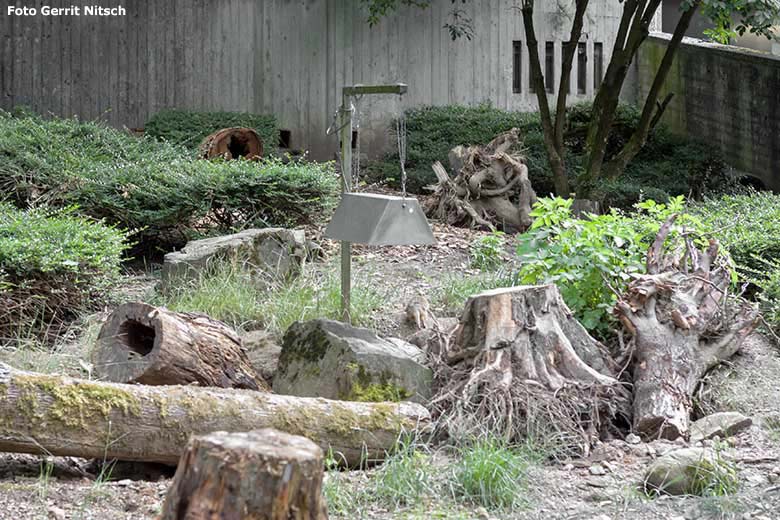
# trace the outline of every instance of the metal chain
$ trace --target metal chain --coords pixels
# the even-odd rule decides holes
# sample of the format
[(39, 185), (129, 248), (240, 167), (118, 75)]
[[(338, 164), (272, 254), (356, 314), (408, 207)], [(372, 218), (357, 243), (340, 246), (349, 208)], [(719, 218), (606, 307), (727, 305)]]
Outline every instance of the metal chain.
[(407, 132), (405, 115), (402, 102), (403, 97), (399, 94), (399, 115), (396, 121), (396, 131), (400, 166), (401, 172), (401, 185), (403, 198), (407, 198), (407, 190), (406, 186), (407, 180), (407, 174), (405, 169), (406, 155)]

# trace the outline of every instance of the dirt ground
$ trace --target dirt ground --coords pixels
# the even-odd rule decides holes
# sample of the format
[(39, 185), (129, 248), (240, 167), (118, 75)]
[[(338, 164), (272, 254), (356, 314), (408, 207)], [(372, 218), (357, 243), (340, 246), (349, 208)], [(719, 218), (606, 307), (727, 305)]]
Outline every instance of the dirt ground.
[[(334, 518), (398, 519), (402, 518), (495, 519), (658, 519), (680, 520), (728, 518), (766, 520), (780, 518), (780, 350), (771, 340), (755, 334), (736, 357), (709, 376), (698, 396), (698, 407), (704, 411), (739, 411), (752, 417), (754, 425), (730, 440), (725, 455), (739, 467), (740, 490), (736, 495), (719, 498), (647, 498), (636, 488), (649, 462), (682, 443), (662, 441), (632, 444), (617, 439), (597, 446), (588, 459), (538, 465), (531, 468), (526, 508), (509, 513), (492, 513), (480, 508), (457, 505), (451, 500), (433, 500), (398, 511), (376, 506), (357, 508), (348, 515), (330, 515)], [(173, 472), (166, 467), (127, 464), (102, 469), (93, 461), (60, 457), (44, 458), (30, 455), (0, 454), (0, 519), (152, 519), (158, 514)], [(447, 277), (455, 275), (475, 276), (478, 272), (470, 268), (468, 249), (475, 232), (436, 225), (437, 246), (422, 248), (413, 247), (355, 248), (355, 283), (371, 284), (386, 296), (387, 305), (376, 314), (375, 327), (380, 333), (403, 336), (409, 332), (402, 323), (404, 305), (415, 295), (431, 295), (441, 290)], [(154, 279), (146, 275), (128, 278), (127, 299), (141, 298), (154, 284)], [(360, 487), (367, 477), (364, 471), (338, 474), (347, 486)], [(84, 366), (77, 353), (67, 352), (69, 367), (83, 376)], [(334, 244), (322, 241), (326, 255), (335, 253)], [(434, 453), (434, 465), (447, 456)], [(512, 248), (511, 239), (507, 239), (507, 252)]]

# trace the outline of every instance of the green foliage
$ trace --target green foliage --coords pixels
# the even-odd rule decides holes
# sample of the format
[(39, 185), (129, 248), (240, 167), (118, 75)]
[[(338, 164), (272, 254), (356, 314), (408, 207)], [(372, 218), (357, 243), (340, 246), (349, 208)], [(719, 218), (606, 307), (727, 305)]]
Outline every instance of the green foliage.
[(157, 113), (146, 123), (145, 132), (149, 136), (189, 148), (197, 148), (206, 136), (221, 129), (232, 127), (245, 127), (254, 129), (259, 135), (262, 141), (265, 155), (277, 148), (279, 137), (276, 118), (272, 115), (264, 115), (236, 112), (202, 112), (171, 109), (167, 109)]
[[(592, 215), (584, 219), (574, 218), (571, 213), (572, 199), (544, 198), (539, 200), (531, 213), (535, 218), (533, 225), (526, 234), (520, 236), (517, 251), (521, 264), (517, 279), (522, 284), (556, 283), (565, 301), (580, 322), (589, 330), (603, 337), (607, 335), (612, 324), (611, 311), (617, 300), (617, 295), (624, 292), (632, 275), (644, 272), (646, 253), (661, 225), (672, 213), (680, 213), (684, 208), (684, 197), (674, 197), (667, 205), (650, 200), (636, 205), (637, 213), (627, 214), (615, 209), (604, 215)], [(668, 240), (677, 240), (683, 227), (688, 231), (701, 232), (706, 228), (695, 216), (683, 214), (678, 219)]]
[(432, 302), (435, 306), (442, 309), (448, 314), (460, 312), (469, 297), (484, 291), (502, 287), (509, 287), (515, 285), (515, 279), (511, 274), (505, 271), (500, 270), (493, 272), (483, 273), (477, 276), (453, 275), (445, 277), (440, 287), (433, 295)]
[[(547, 195), (554, 192), (553, 184), (538, 113), (509, 112), (484, 104), (473, 107), (455, 105), (409, 109), (406, 113), (408, 137), (407, 167), (410, 191), (420, 193), (424, 186), (436, 182), (430, 166), (437, 160), (448, 166), (448, 152), (456, 145), (485, 144), (502, 132), (518, 126), (523, 140), (521, 150), (526, 159), (534, 188), (539, 195)], [(733, 190), (736, 183), (728, 167), (708, 145), (673, 135), (663, 125), (659, 125), (650, 136), (647, 144), (618, 180), (601, 179), (593, 195), (609, 207), (631, 209), (635, 203), (648, 198), (664, 203), (672, 196), (684, 194), (699, 198), (704, 194)], [(582, 103), (569, 108), (567, 112), (568, 123), (565, 136), (567, 173), (572, 180), (583, 166), (587, 128), (591, 118), (592, 104)], [(616, 119), (607, 144), (607, 158), (613, 157), (628, 140), (638, 124), (640, 114), (637, 107), (619, 104), (615, 115)], [(397, 156), (392, 155), (367, 167), (367, 176), (371, 181), (387, 180), (398, 184)]]
[(330, 164), (321, 165), (297, 162), (286, 165), (277, 160), (251, 161), (205, 161), (192, 159), (186, 149), (146, 138), (137, 138), (99, 124), (69, 119), (16, 118), (0, 112), (0, 192), (19, 207), (46, 203), (54, 207), (78, 206), (79, 212), (134, 231), (134, 237), (145, 248), (178, 246), (197, 233), (235, 230), (243, 227), (276, 225), (289, 226), (310, 222), (332, 205), (337, 189), (337, 181)]
[(0, 203), (0, 309), (0, 342), (11, 340), (20, 335), (42, 336), (51, 340), (79, 311), (98, 307), (105, 301), (107, 291), (118, 276), (123, 253), (127, 247), (126, 236), (121, 231), (93, 220), (75, 215), (73, 209), (55, 210), (40, 208), (22, 211), (6, 203)]
[(722, 196), (718, 198), (711, 198), (693, 206), (693, 210), (713, 231), (714, 236), (729, 251), (738, 266), (760, 271), (765, 269), (765, 262), (780, 258), (780, 195), (767, 192), (753, 192), (748, 194)]
[(774, 334), (780, 334), (780, 259), (772, 259), (770, 260), (759, 257), (755, 257), (754, 262), (762, 265), (762, 269), (743, 268), (743, 272), (746, 276), (747, 280), (760, 290), (756, 296), (762, 316), (766, 324)]
[(511, 509), (523, 506), (525, 502), (523, 495), (526, 485), (526, 476), (530, 461), (528, 455), (516, 447), (510, 446), (495, 437), (483, 437), (459, 449), (459, 459), (454, 463), (452, 489), (455, 496), (470, 503), (492, 509)]
[(431, 464), (431, 457), (422, 445), (417, 443), (412, 436), (401, 437), (396, 447), (395, 452), (390, 455), (373, 478), (373, 496), (381, 502), (387, 505), (396, 506), (411, 505), (419, 502), (427, 495), (433, 495), (434, 468)]
[(470, 247), (471, 267), (483, 271), (496, 271), (503, 263), (505, 233), (499, 231), (495, 231), (489, 235), (480, 236), (473, 241)]
[[(201, 272), (197, 278), (190, 280), (177, 280), (162, 293), (156, 295), (152, 302), (178, 312), (203, 312), (236, 328), (245, 329), (265, 328), (278, 337), (282, 336), (292, 323), (323, 317), (333, 319), (340, 318), (340, 289), (339, 280), (333, 269), (323, 273), (306, 274), (292, 280), (274, 283), (270, 288), (258, 287), (250, 272), (242, 265), (229, 262), (215, 262), (210, 268)], [(355, 325), (366, 325), (370, 323), (372, 313), (383, 305), (384, 297), (371, 287), (360, 284), (354, 287), (352, 293), (352, 320)]]
[[(774, 0), (704, 0), (701, 7), (702, 13), (714, 23), (714, 27), (703, 30), (705, 35), (718, 42), (728, 44), (732, 38), (743, 35), (747, 32), (771, 39), (776, 36), (776, 26), (780, 20), (780, 5)], [(693, 0), (685, 0), (681, 5), (682, 9), (690, 9), (693, 4)]]

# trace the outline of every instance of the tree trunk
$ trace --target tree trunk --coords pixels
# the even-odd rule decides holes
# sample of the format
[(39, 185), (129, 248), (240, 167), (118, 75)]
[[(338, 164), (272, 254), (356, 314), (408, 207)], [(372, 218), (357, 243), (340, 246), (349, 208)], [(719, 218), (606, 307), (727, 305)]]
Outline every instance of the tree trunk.
[(435, 401), (451, 430), (488, 428), (511, 439), (518, 439), (531, 434), (554, 435), (579, 453), (587, 452), (596, 435), (616, 413), (622, 392), (600, 344), (574, 319), (555, 285), (515, 287), (484, 292), (470, 298), (450, 341), (438, 344), (443, 362), (436, 372), (440, 390)]
[(616, 306), (615, 312), (633, 337), (634, 345), (633, 375), (634, 387), (633, 422), (634, 430), (643, 437), (672, 439), (688, 436), (692, 394), (704, 374), (712, 367), (733, 355), (740, 347), (743, 340), (756, 326), (757, 313), (753, 308), (737, 298), (729, 297), (730, 269), (726, 260), (718, 256), (718, 243), (712, 239), (705, 251), (698, 250), (688, 236), (684, 246), (666, 252), (664, 246), (675, 219), (675, 214), (662, 227), (648, 253), (646, 274), (635, 279)]
[(176, 474), (166, 496), (160, 520), (206, 520), (250, 518), (256, 520), (326, 520), (328, 516), (321, 489), (323, 478), (323, 451), (308, 439), (283, 433), (272, 429), (241, 433), (220, 432), (191, 438), (178, 466)]
[(451, 179), (442, 165), (437, 162), (432, 166), (439, 182), (426, 208), (427, 212), (452, 225), (473, 226), (494, 230), (498, 228), (508, 231), (525, 231), (533, 221), (530, 215), (532, 205), (536, 202), (536, 196), (528, 176), (528, 170), (521, 156), (509, 153), (519, 140), (519, 129), (513, 129), (498, 136), (485, 146), (457, 147), (450, 152), (450, 164), (457, 173), (455, 180)]
[(217, 157), (229, 160), (243, 158), (248, 160), (259, 159), (263, 154), (263, 143), (257, 132), (253, 128), (236, 127), (219, 130), (206, 137), (199, 147), (200, 157), (204, 159), (209, 159)]
[(236, 333), (225, 324), (200, 313), (177, 313), (143, 303), (126, 303), (114, 311), (100, 330), (95, 353), (95, 372), (98, 378), (113, 382), (152, 385), (198, 384), (204, 386), (251, 389), (267, 389), (267, 385), (256, 375)]
[(306, 436), (324, 449), (331, 449), (342, 456), (347, 464), (356, 465), (366, 458), (381, 460), (394, 445), (401, 432), (428, 428), (430, 415), (422, 406), (412, 403), (364, 403), (335, 401), (318, 398), (304, 398), (244, 390), (205, 388), (189, 386), (150, 386), (92, 382), (60, 376), (20, 372), (0, 363), (0, 451), (42, 453), (89, 458), (111, 458), (176, 464), (190, 436), (220, 431), (246, 431), (264, 428), (273, 428), (293, 434)]

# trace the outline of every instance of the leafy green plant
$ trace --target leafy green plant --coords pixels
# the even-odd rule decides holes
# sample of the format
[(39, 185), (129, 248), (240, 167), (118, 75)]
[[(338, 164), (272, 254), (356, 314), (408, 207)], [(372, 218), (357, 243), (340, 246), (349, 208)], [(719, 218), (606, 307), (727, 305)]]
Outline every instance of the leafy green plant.
[(197, 148), (205, 137), (218, 130), (231, 127), (244, 127), (251, 128), (257, 131), (263, 143), (265, 154), (269, 153), (276, 149), (279, 137), (276, 118), (272, 115), (264, 115), (236, 112), (203, 112), (173, 109), (167, 109), (157, 113), (146, 123), (145, 132), (149, 136), (175, 144), (191, 148)]
[(55, 210), (40, 208), (22, 211), (6, 203), (0, 203), (0, 309), (0, 342), (12, 342), (21, 337), (52, 339), (74, 319), (80, 311), (97, 308), (106, 301), (109, 290), (118, 277), (123, 253), (127, 247), (127, 236), (120, 230), (97, 221), (74, 214), (74, 209)]
[(388, 505), (397, 506), (416, 504), (426, 495), (433, 495), (434, 468), (431, 464), (431, 456), (427, 452), (424, 446), (415, 441), (413, 436), (405, 436), (399, 440), (395, 450), (388, 458), (373, 477), (373, 494), (379, 501)]
[(478, 237), (472, 243), (470, 249), (471, 267), (484, 271), (495, 271), (503, 264), (503, 260), (505, 233), (499, 231), (495, 231), (490, 234)]
[(0, 112), (0, 192), (18, 207), (46, 204), (55, 207), (77, 206), (79, 213), (103, 219), (133, 232), (133, 238), (145, 249), (161, 248), (166, 249), (182, 245), (191, 236), (203, 233), (231, 231), (250, 226), (291, 226), (313, 221), (334, 203), (338, 183), (331, 164), (317, 164), (298, 161), (286, 164), (276, 159), (257, 161), (212, 161), (196, 160), (183, 148), (149, 138), (138, 138), (99, 124), (71, 119), (44, 120), (38, 117), (16, 117)]
[(455, 497), (470, 503), (492, 509), (510, 509), (521, 507), (526, 503), (523, 494), (527, 484), (526, 476), (530, 461), (528, 455), (516, 447), (510, 446), (495, 437), (484, 437), (462, 447), (459, 451), (458, 458), (452, 469), (452, 490)]
[[(650, 200), (637, 204), (635, 213), (627, 214), (615, 209), (606, 214), (579, 219), (573, 217), (571, 211), (572, 199), (542, 198), (535, 205), (531, 214), (535, 219), (529, 231), (519, 237), (517, 251), (521, 265), (517, 278), (520, 284), (556, 283), (564, 299), (577, 318), (586, 328), (605, 338), (612, 324), (611, 311), (617, 300), (617, 295), (624, 292), (632, 275), (644, 272), (646, 251), (668, 215), (684, 211), (684, 197), (674, 197), (667, 205)], [(696, 217), (684, 213), (678, 219), (669, 240), (677, 240), (682, 229), (698, 233), (705, 228)]]

